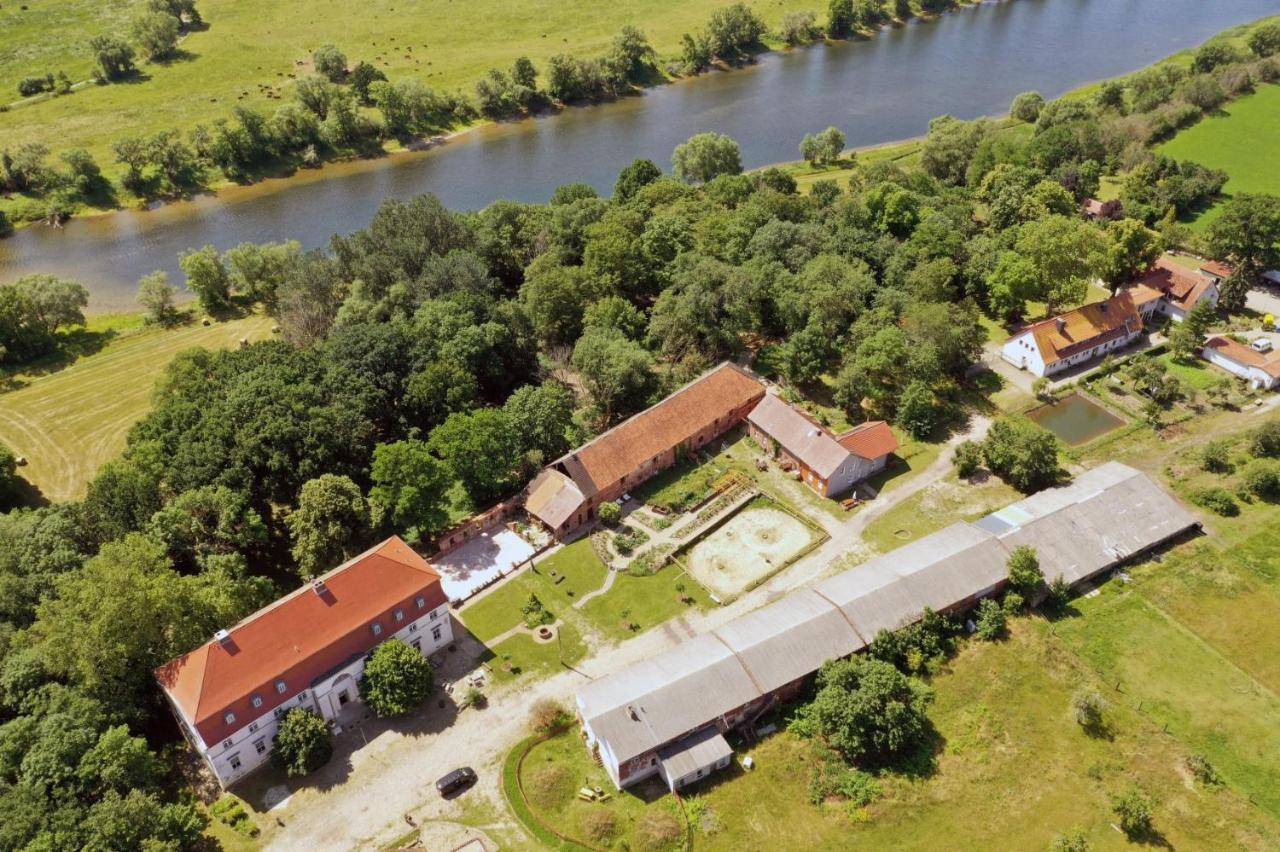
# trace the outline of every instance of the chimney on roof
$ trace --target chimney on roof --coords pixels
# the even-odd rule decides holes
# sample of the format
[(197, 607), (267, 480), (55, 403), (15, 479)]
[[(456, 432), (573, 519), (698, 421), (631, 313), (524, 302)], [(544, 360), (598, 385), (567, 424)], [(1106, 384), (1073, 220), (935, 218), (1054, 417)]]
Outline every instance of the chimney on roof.
[(220, 629), (216, 631), (214, 639), (224, 645), (229, 641), (230, 637), (229, 631), (225, 629)]
[(311, 579), (311, 586), (313, 590), (318, 596), (322, 596), (327, 590), (323, 579), (319, 577), (316, 577)]
[(639, 717), (637, 712), (632, 705), (627, 705), (627, 711), (630, 718), (634, 721), (639, 721)]
[(1059, 333), (1065, 333), (1066, 326), (1066, 322), (1064, 318), (1058, 317), (1055, 321), (1057, 329)]

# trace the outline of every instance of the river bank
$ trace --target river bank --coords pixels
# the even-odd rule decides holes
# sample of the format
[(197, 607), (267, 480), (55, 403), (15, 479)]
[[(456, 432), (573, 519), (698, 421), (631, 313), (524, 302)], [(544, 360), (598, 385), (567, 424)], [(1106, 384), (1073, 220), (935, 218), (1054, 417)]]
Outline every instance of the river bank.
[[(288, 179), (306, 170), (288, 161), (265, 166), (266, 177), (261, 177), (249, 183), (237, 182), (219, 174), (189, 196), (166, 198), (139, 198), (116, 185), (108, 199), (78, 200), (71, 212), (76, 217), (92, 216), (132, 209), (149, 209), (165, 204), (178, 203), (209, 193), (216, 193), (233, 187), (252, 186), (267, 180)], [(162, 81), (149, 79), (152, 73), (160, 76), (163, 67), (147, 64), (143, 80), (130, 85), (92, 86), (78, 98), (43, 94), (10, 103), (1, 108), (15, 120), (5, 122), (14, 131), (21, 130), (28, 112), (61, 111), (65, 106), (86, 107), (91, 111), (98, 105), (91, 98), (113, 98), (126, 89), (134, 89), (154, 96)], [(116, 183), (121, 173), (121, 167), (115, 160), (110, 145), (115, 133), (125, 130), (131, 135), (148, 130), (164, 129), (149, 115), (138, 121), (137, 109), (129, 109), (135, 118), (124, 128), (116, 128), (113, 121), (93, 122), (97, 128), (92, 137), (84, 138), (76, 128), (67, 135), (48, 140), (48, 147), (55, 151), (68, 144), (74, 144), (86, 149), (97, 158), (106, 177)], [(322, 163), (339, 164), (369, 160), (380, 161), (391, 155), (417, 151), (424, 145), (433, 146), (493, 124), (493, 120), (481, 118), (447, 132), (402, 144), (394, 140), (380, 140), (378, 152), (366, 155), (342, 153), (325, 157)], [(677, 74), (673, 69), (678, 63), (679, 36), (653, 42), (658, 51), (653, 78), (620, 97), (625, 98), (655, 87), (696, 80), (703, 74), (685, 75)], [(0, 197), (0, 213), (6, 214), (13, 226), (19, 228), (44, 223), (47, 201), (40, 195), (16, 194), (8, 197)], [(759, 56), (790, 49), (773, 30), (778, 21), (764, 19), (770, 28), (753, 53), (742, 63), (733, 65), (719, 60), (711, 68), (711, 72), (732, 70), (749, 65)], [(0, 126), (0, 150), (11, 144), (35, 140), (42, 141), (47, 133), (56, 132), (60, 119), (55, 114), (47, 121), (28, 128), (21, 138)], [(270, 103), (259, 104), (255, 95), (266, 91), (268, 100), (289, 98), (290, 85), (282, 83), (276, 88), (258, 83), (256, 93), (249, 87), (235, 97), (236, 106), (265, 107)], [(434, 87), (439, 85), (432, 77), (444, 74), (446, 79), (463, 86), (468, 95), (482, 75), (478, 73), (470, 79), (461, 79), (447, 69), (428, 72), (424, 81), (420, 68), (407, 69), (411, 79), (418, 79)], [(184, 38), (181, 52), (199, 62), (200, 41), (214, 28), (215, 21), (207, 28)], [(558, 104), (528, 117), (542, 118), (567, 110), (597, 105), (593, 103)], [(672, 10), (659, 7), (650, 14), (659, 16), (653, 22), (657, 31), (665, 33), (665, 24)], [(515, 43), (507, 46), (517, 53), (526, 51), (536, 59), (539, 52), (537, 43)], [(875, 37), (879, 29), (857, 31), (841, 41), (860, 41)], [(207, 108), (200, 113), (190, 116), (178, 129), (185, 130), (199, 121), (208, 121)], [(784, 8), (757, 8), (758, 15), (774, 15), (789, 11), (790, 3), (783, 3)], [(303, 76), (310, 64), (295, 58), (294, 63), (297, 74), (289, 72), (288, 77)], [(717, 4), (711, 3), (684, 4), (700, 9), (706, 18)], [(978, 4), (985, 0), (958, 0), (954, 12)], [(918, 12), (912, 20), (926, 21), (936, 19), (941, 15)], [(206, 99), (211, 103), (228, 102), (231, 98), (213, 96)], [(361, 111), (376, 120), (377, 113), (372, 107), (366, 107)], [(693, 10), (685, 7), (677, 17), (683, 21)], [(361, 54), (353, 53), (348, 63), (353, 66)], [(904, 21), (895, 20), (885, 26), (902, 26)], [(3, 38), (0, 38), (0, 58), (4, 57)], [(518, 34), (507, 34), (507, 42), (513, 42)], [(663, 0), (653, 0), (652, 5), (663, 7)], [(827, 41), (820, 35), (809, 43)], [(685, 31), (696, 31), (705, 20)], [(86, 88), (82, 82), (73, 87), (78, 91)], [(187, 51), (185, 44), (192, 39), (192, 51)], [(504, 67), (504, 63), (498, 61), (495, 54), (495, 67)], [(384, 61), (379, 64), (392, 68), (391, 63)], [(377, 42), (373, 41), (371, 51), (376, 48)], [(396, 36), (390, 36), (390, 41), (396, 41)]]
[[(366, 224), (382, 201), (432, 192), (454, 210), (478, 209), (500, 198), (541, 203), (562, 183), (581, 180), (607, 195), (619, 171), (638, 156), (665, 163), (673, 147), (696, 133), (712, 129), (738, 139), (746, 168), (794, 160), (801, 135), (835, 125), (845, 131), (850, 149), (919, 137), (933, 117), (946, 112), (964, 118), (1004, 113), (1016, 93), (1033, 88), (1051, 98), (1100, 78), (1123, 75), (1197, 44), (1231, 26), (1275, 11), (1269, 0), (1236, 0), (1227, 7), (1190, 0), (1139, 0), (1120, 6), (1098, 0), (1033, 0), (1029, 2), (980, 4), (960, 14), (890, 29), (867, 41), (827, 43), (761, 55), (753, 65), (646, 90), (637, 96), (535, 118), (483, 125), (426, 150), (334, 165), (245, 187), (235, 186), (182, 203), (72, 220), (64, 228), (27, 228), (0, 243), (0, 282), (36, 271), (83, 280), (92, 289), (94, 310), (132, 308), (138, 277), (160, 268), (181, 282), (176, 256), (191, 247), (296, 239), (308, 250)], [(1046, 52), (1039, 46), (1066, 32), (1078, 49)], [(1150, 36), (1135, 45), (1127, 34), (1142, 24)], [(992, 72), (994, 56), (1000, 57), (999, 73)]]

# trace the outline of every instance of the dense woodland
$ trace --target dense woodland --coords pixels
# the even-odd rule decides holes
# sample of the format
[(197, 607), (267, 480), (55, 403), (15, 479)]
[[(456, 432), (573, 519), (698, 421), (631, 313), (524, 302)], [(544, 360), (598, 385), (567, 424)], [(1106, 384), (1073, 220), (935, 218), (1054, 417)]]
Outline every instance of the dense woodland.
[[(1057, 307), (1081, 301), (1095, 276), (1117, 285), (1148, 265), (1167, 242), (1189, 239), (1176, 217), (1216, 194), (1223, 176), (1152, 155), (1146, 145), (1184, 121), (1193, 92), (1237, 93), (1277, 72), (1275, 61), (1217, 62), (1198, 59), (1196, 73), (1160, 68), (1100, 88), (1096, 99), (1044, 103), (1029, 94), (1014, 105), (1027, 133), (942, 116), (931, 124), (918, 170), (882, 162), (855, 167), (848, 182), (821, 181), (805, 196), (782, 170), (742, 174), (736, 143), (714, 133), (695, 137), (674, 152), (674, 178), (644, 159), (620, 173), (611, 199), (584, 185), (563, 185), (546, 205), (500, 201), (477, 213), (450, 213), (431, 196), (385, 203), (367, 227), (311, 253), (289, 244), (194, 250), (181, 259), (188, 285), (212, 315), (260, 306), (277, 318), (283, 338), (223, 352), (192, 351), (174, 360), (156, 390), (154, 409), (130, 431), (126, 452), (99, 472), (81, 501), (0, 514), (0, 849), (181, 849), (199, 833), (201, 820), (156, 752), (174, 737), (149, 672), (313, 573), (323, 571), (388, 531), (427, 541), (458, 517), (516, 492), (545, 461), (639, 410), (716, 362), (772, 342), (778, 376), (799, 393), (830, 376), (833, 399), (854, 420), (889, 418), (916, 436), (933, 436), (960, 417), (965, 374), (986, 337), (980, 318), (1016, 319), (1032, 300)], [(1209, 232), (1207, 248), (1239, 268), (1227, 288), (1227, 308), (1237, 307), (1249, 277), (1280, 262), (1280, 199), (1239, 195)], [(24, 357), (58, 343), (39, 294), (56, 294), (73, 323), (77, 291), (58, 281), (0, 287), (0, 346)], [(1077, 207), (1105, 175), (1119, 173), (1130, 218), (1102, 224), (1082, 220)], [(860, 665), (824, 674), (823, 687), (891, 674)], [(0, 478), (16, 475), (9, 456), (0, 458)], [(1023, 427), (1013, 423), (1000, 431), (1016, 444)], [(169, 286), (153, 277), (144, 288), (154, 296)], [(169, 299), (157, 298), (156, 319), (167, 319)]]

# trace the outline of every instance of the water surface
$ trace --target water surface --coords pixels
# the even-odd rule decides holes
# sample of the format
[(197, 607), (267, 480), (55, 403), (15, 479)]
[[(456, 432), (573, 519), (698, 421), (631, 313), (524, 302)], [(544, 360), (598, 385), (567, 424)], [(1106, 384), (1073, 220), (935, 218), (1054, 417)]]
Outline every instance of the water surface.
[(1086, 443), (1123, 425), (1124, 421), (1082, 395), (1074, 393), (1062, 399), (1032, 410), (1026, 415), (1030, 419), (1057, 436), (1070, 446), (1076, 446)]
[(244, 241), (298, 239), (309, 249), (366, 224), (381, 200), (434, 191), (449, 207), (474, 210), (500, 198), (543, 202), (561, 182), (584, 181), (607, 193), (620, 169), (636, 157), (649, 157), (665, 167), (674, 146), (696, 133), (714, 129), (740, 141), (746, 167), (796, 159), (800, 136), (835, 124), (854, 147), (920, 135), (934, 116), (947, 112), (964, 118), (1003, 113), (1014, 94), (1035, 88), (1049, 98), (1086, 82), (1127, 72), (1200, 42), (1227, 27), (1280, 11), (1279, 0), (1002, 0), (890, 29), (867, 41), (815, 46), (764, 56), (753, 66), (662, 86), (617, 102), (487, 127), (429, 151), (329, 167), (293, 178), (226, 190), (185, 203), (71, 221), (65, 228), (31, 227), (0, 243), (0, 282), (37, 270), (79, 278), (91, 289), (95, 310), (131, 307), (138, 277), (161, 268), (179, 281), (178, 252), (210, 243), (223, 249)]

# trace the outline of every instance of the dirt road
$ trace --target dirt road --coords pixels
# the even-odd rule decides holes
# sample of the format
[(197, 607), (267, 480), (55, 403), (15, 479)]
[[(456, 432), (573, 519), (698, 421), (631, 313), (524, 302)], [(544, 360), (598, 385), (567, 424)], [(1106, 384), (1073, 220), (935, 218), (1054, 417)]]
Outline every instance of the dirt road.
[[(433, 707), (400, 729), (374, 721), (342, 737), (334, 761), (269, 814), (285, 825), (264, 819), (264, 847), (275, 850), (378, 848), (407, 832), (406, 813), (420, 825), (424, 820), (457, 818), (464, 808), (477, 810), (477, 799), (488, 800), (507, 834), (520, 832), (503, 801), (500, 786), (501, 763), (510, 749), (527, 733), (527, 709), (539, 698), (550, 697), (572, 707), (574, 693), (583, 683), (660, 652), (693, 635), (710, 630), (829, 573), (836, 561), (866, 548), (860, 537), (866, 525), (894, 506), (947, 475), (956, 443), (985, 436), (991, 420), (975, 415), (966, 431), (953, 437), (937, 459), (898, 488), (893, 489), (837, 527), (828, 541), (785, 571), (728, 606), (680, 617), (623, 643), (600, 647), (574, 670), (491, 692), (489, 706), (480, 711)], [(434, 793), (434, 779), (463, 764), (476, 768), (481, 781), (457, 801), (443, 801)], [(480, 654), (480, 644), (468, 636), (459, 641), (458, 657)], [(461, 659), (449, 661), (457, 668), (466, 668)]]

